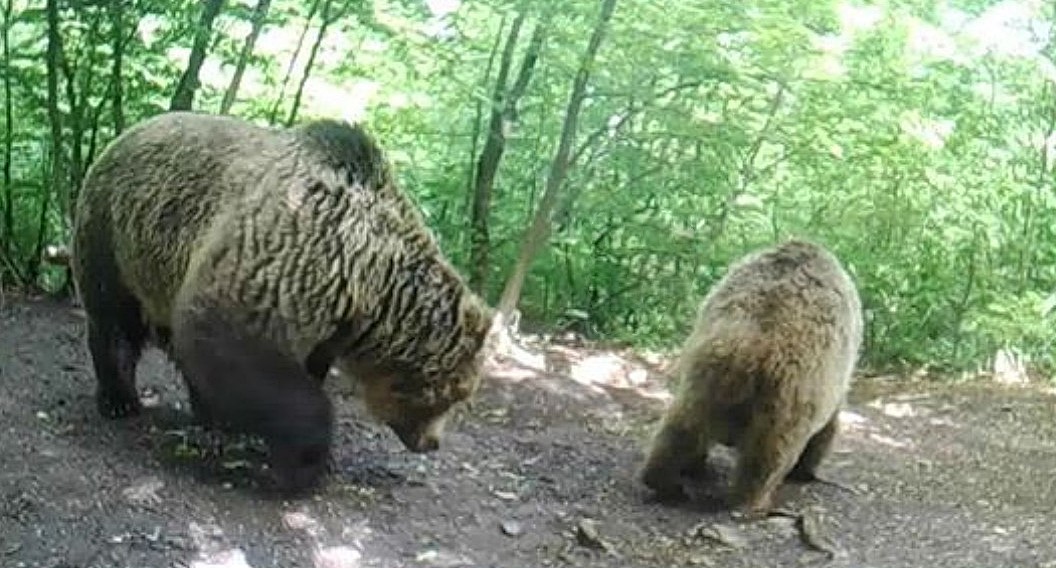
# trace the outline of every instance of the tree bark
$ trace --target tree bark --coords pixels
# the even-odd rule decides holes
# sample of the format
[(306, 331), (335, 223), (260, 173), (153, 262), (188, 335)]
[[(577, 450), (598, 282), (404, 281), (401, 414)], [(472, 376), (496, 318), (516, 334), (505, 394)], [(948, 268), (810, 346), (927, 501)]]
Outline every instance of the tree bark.
[[(65, 126), (69, 129), (70, 159), (68, 166), (68, 193), (60, 203), (63, 209), (62, 213), (68, 216), (72, 215), (72, 205), (76, 198), (84, 172), (86, 161), (84, 157), (83, 137), (85, 130), (85, 112), (94, 77), (94, 69), (89, 56), (83, 66), (85, 71), (78, 74), (66, 53), (60, 37), (57, 56), (64, 80), (65, 92), (69, 109), (69, 122)], [(92, 19), (85, 41), (86, 45), (94, 45), (98, 29), (98, 19)]]
[[(476, 173), (476, 162), (478, 155), (478, 149), (483, 122), (484, 104), (485, 98), (475, 96), (474, 113), (470, 142), (470, 148), (466, 176), (466, 190), (463, 211), (466, 216), (470, 216), (473, 208), (474, 188)], [(496, 31), (494, 41), (491, 47), (483, 75), (480, 82), (482, 90), (486, 88), (493, 83), (491, 73), (500, 50), (503, 38), (506, 34), (506, 18), (504, 14), (499, 23), (499, 29)], [(459, 247), (463, 246), (466, 242), (467, 233), (463, 232), (459, 237)], [(487, 102), (492, 103), (489, 98)]]
[(291, 58), (278, 93), (270, 110), (268, 120), (270, 125), (274, 125), (278, 119), (278, 114), (285, 92), (293, 73), (296, 62), (299, 57), (305, 39), (311, 26), (311, 22), (320, 5), (321, 0), (314, 0), (311, 5), (293, 54)]
[(120, 134), (125, 128), (125, 119), (123, 111), (123, 62), (125, 42), (124, 27), (124, 2), (114, 1), (108, 3), (111, 19), (111, 45), (113, 60), (111, 71), (111, 104), (113, 128), (115, 136)]
[(532, 262), (547, 241), (551, 227), (552, 217), (559, 199), (563, 183), (568, 173), (571, 151), (575, 142), (578, 120), (594, 60), (605, 34), (615, 8), (616, 0), (602, 0), (599, 16), (574, 79), (567, 106), (558, 147), (551, 164), (543, 195), (530, 225), (524, 234), (520, 251), (512, 272), (505, 285), (497, 310), (500, 323), (507, 321), (519, 302), (523, 286)]
[(512, 89), (508, 85), (508, 77), (519, 34), (526, 16), (523, 12), (518, 14), (512, 24), (501, 56), (490, 104), (490, 114), (487, 139), (478, 158), (471, 211), (470, 286), (479, 292), (483, 292), (487, 284), (490, 250), (489, 218), (495, 179), (505, 147), (507, 130), (515, 112), (515, 106), (530, 78), (542, 41), (542, 25), (536, 25), (530, 45), (522, 63), (517, 82)]
[(7, 0), (4, 5), (2, 27), (0, 31), (2, 35), (3, 50), (2, 54), (3, 58), (4, 125), (4, 141), (2, 179), (4, 191), (3, 202), (3, 222), (2, 243), (0, 243), (0, 251), (5, 257), (9, 257), (12, 251), (13, 233), (13, 201), (14, 203), (12, 172), (13, 146), (13, 116), (12, 83), (13, 68), (11, 64), (10, 42), (9, 31), (13, 13), (13, 0)]
[(44, 189), (40, 215), (38, 219), (38, 230), (36, 246), (33, 254), (27, 260), (27, 277), (31, 283), (35, 282), (39, 271), (42, 254), (47, 236), (46, 232), (47, 228), (46, 220), (52, 192), (64, 199), (66, 194), (66, 177), (64, 153), (62, 116), (59, 106), (59, 78), (63, 59), (57, 0), (46, 0), (47, 35), (46, 68), (47, 97), (46, 102), (50, 126), (51, 142), (51, 171), (50, 188)]
[(227, 114), (234, 102), (246, 67), (251, 56), (256, 42), (263, 28), (270, 5), (270, 0), (258, 0), (253, 16), (251, 30), (246, 38), (230, 84), (221, 103), (220, 114)]
[(170, 110), (175, 111), (181, 110), (188, 111), (192, 109), (195, 93), (200, 84), (199, 79), (199, 74), (201, 67), (204, 62), (212, 33), (213, 24), (221, 10), (225, 0), (206, 0), (196, 31), (187, 67), (181, 77), (175, 91), (170, 104)]
[(309, 56), (304, 68), (302, 76), (291, 107), (290, 113), (285, 123), (288, 128), (295, 124), (304, 89), (310, 76), (311, 70), (328, 27), (333, 21), (330, 16), (331, 0), (323, 0), (321, 15), (322, 21), (315, 41), (310, 49)]

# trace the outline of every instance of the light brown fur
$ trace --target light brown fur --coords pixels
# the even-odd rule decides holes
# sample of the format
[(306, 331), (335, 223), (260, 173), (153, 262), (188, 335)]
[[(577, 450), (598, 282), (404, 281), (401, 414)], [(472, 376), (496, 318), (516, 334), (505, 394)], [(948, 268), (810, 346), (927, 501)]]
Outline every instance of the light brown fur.
[(353, 373), (365, 386), (367, 407), (394, 429), (408, 448), (419, 452), (437, 448), (444, 417), (453, 405), (470, 397), (478, 387), (481, 347), (493, 313), (446, 261), (413, 202), (397, 187), (385, 156), (364, 131), (341, 123), (321, 120), (288, 130), (265, 129), (235, 118), (180, 112), (153, 117), (124, 132), (92, 165), (80, 195), (74, 229), (74, 275), (90, 318), (89, 341), (96, 363), (100, 411), (114, 417), (136, 412), (134, 364), (145, 336), (166, 349), (173, 334), (194, 333), (180, 327), (198, 305), (232, 307), (225, 317), (287, 351), (321, 382), (331, 365)]
[(681, 475), (703, 469), (713, 443), (735, 447), (739, 453), (732, 499), (748, 515), (766, 514), (772, 506), (773, 493), (786, 477), (815, 480), (817, 467), (827, 453), (837, 429), (839, 409), (845, 398), (860, 349), (863, 328), (860, 301), (855, 285), (837, 259), (820, 245), (797, 239), (750, 254), (734, 264), (703, 300), (693, 331), (683, 347), (677, 370), (680, 381), (676, 395), (652, 441), (640, 476), (644, 483), (664, 498), (684, 498)]

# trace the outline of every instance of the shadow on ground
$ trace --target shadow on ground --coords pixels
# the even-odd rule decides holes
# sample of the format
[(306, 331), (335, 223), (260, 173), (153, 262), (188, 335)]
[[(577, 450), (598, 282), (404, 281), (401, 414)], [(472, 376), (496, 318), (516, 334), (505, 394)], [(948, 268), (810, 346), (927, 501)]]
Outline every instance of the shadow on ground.
[[(647, 363), (583, 349), (552, 347), (546, 357), (527, 351), (520, 360), (493, 367), (476, 403), (452, 424), (440, 453), (424, 456), (405, 453), (391, 432), (365, 419), (352, 400), (333, 388), (339, 423), (334, 472), (323, 491), (308, 499), (285, 503), (258, 490), (264, 454), (253, 441), (227, 436), (217, 439), (192, 427), (182, 408), (186, 395), (172, 367), (153, 350), (140, 365), (140, 385), (153, 408), (140, 419), (113, 422), (97, 416), (92, 396), (94, 384), (82, 338), (83, 320), (65, 304), (9, 300), (0, 310), (0, 565), (15, 567), (191, 566), (348, 568), (352, 567), (727, 566), (921, 566), (1056, 567), (1056, 491), (1053, 486), (1056, 467), (1056, 395), (1039, 386), (1007, 387), (983, 382), (955, 385), (919, 381), (860, 379), (842, 419), (844, 431), (822, 473), (848, 487), (815, 484), (783, 486), (778, 498), (785, 508), (808, 513), (809, 528), (787, 516), (743, 525), (721, 508), (721, 476), (701, 503), (674, 508), (650, 502), (634, 479), (643, 441), (665, 404), (662, 376)], [(715, 456), (721, 473), (730, 455)]]

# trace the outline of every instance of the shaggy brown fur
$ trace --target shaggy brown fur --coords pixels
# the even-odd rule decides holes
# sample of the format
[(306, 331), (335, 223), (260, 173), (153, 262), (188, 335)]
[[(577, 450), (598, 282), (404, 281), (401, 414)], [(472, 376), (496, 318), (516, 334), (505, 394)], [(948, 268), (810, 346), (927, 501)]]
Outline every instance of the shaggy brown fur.
[(663, 498), (684, 498), (681, 475), (703, 470), (711, 445), (718, 443), (737, 448), (739, 454), (733, 496), (744, 513), (756, 516), (770, 511), (774, 491), (786, 477), (802, 480), (816, 479), (816, 468), (828, 452), (837, 429), (838, 415), (856, 365), (862, 336), (861, 306), (856, 287), (837, 259), (820, 245), (801, 240), (794, 240), (757, 252), (734, 264), (703, 301), (692, 333), (684, 345), (678, 368), (680, 383), (676, 396), (653, 439), (640, 478)]
[[(289, 130), (265, 129), (234, 118), (177, 112), (151, 118), (122, 133), (90, 168), (79, 196), (73, 234), (73, 275), (89, 318), (88, 340), (98, 382), (97, 401), (100, 412), (114, 418), (139, 412), (134, 368), (146, 340), (168, 350), (179, 363), (182, 355), (172, 344), (195, 350), (202, 343), (183, 336), (198, 334), (196, 314), (207, 308), (221, 312), (222, 326), (206, 322), (206, 329), (242, 329), (255, 340), (230, 340), (225, 346), (243, 350), (253, 343), (267, 342), (302, 366), (314, 381), (321, 382), (331, 366), (354, 373), (363, 386), (369, 410), (392, 427), (410, 451), (436, 450), (444, 418), (453, 405), (470, 397), (478, 386), (481, 348), (492, 313), (446, 261), (414, 205), (396, 186), (387, 161), (373, 139), (360, 128), (333, 121), (317, 121)], [(196, 413), (204, 403), (190, 381)], [(249, 390), (260, 376), (242, 376)], [(250, 354), (227, 354), (233, 361)]]

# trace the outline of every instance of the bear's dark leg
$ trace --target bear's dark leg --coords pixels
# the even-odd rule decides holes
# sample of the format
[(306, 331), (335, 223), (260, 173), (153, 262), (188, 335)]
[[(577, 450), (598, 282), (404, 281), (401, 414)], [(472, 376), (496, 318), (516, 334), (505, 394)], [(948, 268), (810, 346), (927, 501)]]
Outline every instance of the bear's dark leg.
[(121, 329), (105, 321), (89, 321), (88, 344), (93, 360), (93, 365), (97, 381), (96, 399), (98, 411), (107, 418), (120, 418), (139, 414), (141, 407), (135, 383), (135, 371), (142, 344), (134, 337), (128, 337)]
[(268, 444), (277, 487), (285, 494), (296, 494), (317, 484), (329, 463), (333, 418), (331, 404), (318, 380), (310, 376), (304, 366), (269, 340), (249, 333), (228, 310), (215, 307), (194, 306), (182, 309), (176, 318), (177, 322), (173, 339), (176, 356), (193, 397), (196, 413), (205, 410), (210, 420), (236, 430), (262, 436)]
[(839, 418), (839, 411), (837, 410), (822, 429), (812, 436), (806, 447), (793, 468), (788, 475), (789, 480), (808, 482), (818, 480), (817, 469), (824, 458), (828, 455), (838, 430)]
[(98, 411), (105, 417), (118, 418), (139, 414), (141, 406), (136, 388), (135, 371), (149, 329), (143, 321), (140, 304), (133, 294), (121, 282), (119, 272), (108, 242), (96, 233), (88, 233), (76, 250), (78, 266), (78, 289), (88, 320), (88, 347), (93, 363), (97, 384), (96, 399)]

